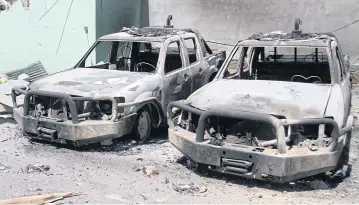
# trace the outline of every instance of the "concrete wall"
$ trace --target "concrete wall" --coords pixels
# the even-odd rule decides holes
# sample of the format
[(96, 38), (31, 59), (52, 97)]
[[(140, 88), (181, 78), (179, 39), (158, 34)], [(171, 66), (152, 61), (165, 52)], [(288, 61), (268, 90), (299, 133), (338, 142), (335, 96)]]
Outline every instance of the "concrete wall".
[[(96, 0), (96, 37), (98, 38), (104, 35), (111, 33), (119, 32), (123, 27), (140, 26), (140, 11), (141, 13), (140, 5), (141, 0)], [(108, 50), (103, 50), (107, 48), (105, 46), (102, 50), (100, 46), (96, 51), (96, 57), (99, 59), (104, 59), (108, 54)]]
[[(332, 31), (344, 25), (359, 19), (359, 4), (357, 0), (346, 0), (342, 1), (332, 0), (148, 0), (148, 11), (143, 12), (149, 12), (149, 23), (152, 25), (163, 25), (168, 14), (173, 14), (173, 24), (178, 27), (188, 27), (197, 28), (202, 34), (206, 40), (218, 41), (228, 43), (235, 43), (239, 40), (247, 37), (256, 32), (269, 32), (275, 30), (282, 30), (286, 32), (291, 32), (294, 28), (294, 18), (301, 18), (303, 22), (302, 30), (308, 32), (325, 32)], [(337, 36), (343, 48), (344, 52), (350, 55), (353, 62), (359, 57), (359, 43), (355, 37), (359, 30), (359, 23), (335, 33)]]

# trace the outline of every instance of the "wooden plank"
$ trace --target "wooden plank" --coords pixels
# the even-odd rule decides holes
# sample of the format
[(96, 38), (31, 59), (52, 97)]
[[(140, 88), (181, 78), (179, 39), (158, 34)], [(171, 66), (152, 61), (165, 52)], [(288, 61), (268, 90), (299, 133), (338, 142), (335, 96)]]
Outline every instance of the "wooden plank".
[(64, 198), (73, 196), (74, 195), (70, 192), (66, 193), (62, 193), (46, 194), (34, 196), (27, 197), (15, 198), (4, 200), (0, 200), (0, 204), (45, 204), (47, 201), (47, 203), (50, 201), (56, 201)]

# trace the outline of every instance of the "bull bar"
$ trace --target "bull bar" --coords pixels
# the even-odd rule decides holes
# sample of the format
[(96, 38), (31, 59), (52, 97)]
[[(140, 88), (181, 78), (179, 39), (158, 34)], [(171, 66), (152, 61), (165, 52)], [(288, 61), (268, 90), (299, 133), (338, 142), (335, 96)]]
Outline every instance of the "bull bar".
[[(211, 109), (203, 111), (188, 105), (183, 100), (169, 103), (167, 110), (170, 142), (186, 156), (195, 162), (216, 167), (216, 171), (243, 176), (248, 178), (250, 177), (282, 183), (332, 170), (335, 168), (344, 145), (344, 141), (341, 137), (352, 130), (352, 119), (351, 115), (345, 128), (340, 129), (338, 125), (333, 119), (325, 118), (308, 119), (282, 120), (268, 114), (240, 111), (232, 111), (220, 109)], [(252, 120), (271, 124), (275, 130), (277, 146), (277, 153), (263, 152), (262, 147), (256, 148), (244, 146), (217, 146), (206, 143), (204, 138), (205, 132), (206, 120), (213, 116)], [(287, 142), (289, 138), (285, 136), (285, 131), (284, 126), (291, 125), (316, 125), (324, 124), (333, 126), (331, 144), (327, 147), (317, 152), (307, 152), (303, 155), (299, 154), (295, 155), (287, 150)], [(172, 110), (174, 107), (200, 116), (196, 132), (194, 134), (175, 125), (173, 121), (174, 116)], [(259, 163), (256, 169), (257, 175), (248, 168), (256, 163)], [(270, 167), (271, 162), (278, 163), (278, 167), (271, 169), (265, 168), (264, 166)], [(308, 167), (304, 167), (304, 161), (314, 162)], [(292, 170), (291, 166), (301, 167)], [(239, 165), (236, 167), (229, 167), (231, 166), (235, 164)], [(317, 163), (319, 159), (323, 162)], [(230, 159), (225, 158), (231, 155)], [(227, 165), (229, 168), (222, 168)], [(258, 148), (261, 152), (257, 153)], [(227, 156), (221, 153), (227, 153)]]
[[(38, 126), (40, 120), (47, 130), (48, 128), (57, 130), (59, 137), (57, 137), (72, 141), (77, 141), (83, 137), (71, 136), (72, 135), (84, 135), (83, 138), (94, 138), (92, 139), (86, 139), (85, 145), (88, 142), (101, 141), (108, 138), (113, 135), (124, 135), (129, 134), (134, 123), (134, 120), (138, 114), (134, 113), (124, 117), (118, 118), (119, 112), (118, 108), (124, 108), (152, 102), (157, 100), (156, 98), (152, 97), (142, 100), (134, 102), (122, 103), (118, 103), (114, 97), (108, 96), (80, 97), (73, 97), (68, 94), (64, 93), (39, 90), (33, 90), (27, 91), (25, 86), (13, 87), (11, 94), (14, 110), (14, 116), (17, 121), (30, 126), (30, 127), (24, 126), (28, 133), (39, 135), (39, 128), (33, 126)], [(29, 116), (30, 110), (30, 100), (31, 96), (39, 96), (50, 97), (64, 100), (68, 105), (71, 120), (64, 123), (54, 120), (46, 118), (35, 119), (35, 118)], [(77, 101), (110, 101), (112, 104), (112, 117), (107, 121), (92, 122), (86, 123), (81, 123), (80, 119), (84, 117), (89, 116), (88, 113), (79, 114), (75, 103)], [(20, 95), (25, 95), (23, 105), (17, 105), (16, 97)], [(100, 137), (95, 136), (96, 132), (93, 132), (94, 129), (102, 130), (96, 133), (107, 135)], [(45, 129), (46, 134), (50, 132)], [(22, 106), (23, 110), (18, 108)], [(61, 131), (66, 130), (66, 133)], [(85, 134), (78, 134), (82, 132)]]

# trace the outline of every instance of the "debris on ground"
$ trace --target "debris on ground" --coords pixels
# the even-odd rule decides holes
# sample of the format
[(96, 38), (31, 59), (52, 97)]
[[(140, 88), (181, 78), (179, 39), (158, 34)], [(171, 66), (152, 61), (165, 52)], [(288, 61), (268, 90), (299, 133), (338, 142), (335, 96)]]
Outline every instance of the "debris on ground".
[(207, 192), (208, 188), (204, 186), (203, 186), (201, 187), (200, 188), (199, 193), (203, 193)]
[(41, 61), (38, 61), (29, 65), (24, 68), (13, 70), (9, 72), (5, 73), (9, 80), (16, 80), (21, 79), (30, 82), (30, 83), (33, 82), (38, 79), (49, 75), (47, 71), (45, 69)]
[(142, 194), (139, 195), (143, 198), (143, 200), (147, 201), (145, 200), (148, 200), (148, 197), (146, 195)]
[(135, 172), (139, 172), (143, 169), (139, 167), (134, 166), (136, 167), (133, 167), (133, 171)]
[(147, 167), (143, 167), (142, 170), (146, 176), (150, 177), (154, 175), (159, 175), (159, 172), (157, 168), (153, 166), (145, 166)]
[(310, 183), (310, 187), (315, 190), (325, 190), (329, 189), (329, 186), (324, 182), (320, 180), (317, 179), (311, 182)]
[[(176, 183), (172, 183), (172, 186), (174, 190), (182, 194), (190, 194), (197, 193), (201, 191), (200, 187), (194, 184), (196, 183), (192, 182), (189, 182), (179, 181)], [(203, 193), (207, 191), (208, 190), (203, 189), (201, 193)]]
[(181, 165), (186, 165), (187, 164), (187, 160), (189, 160), (184, 156), (182, 156), (176, 160), (176, 163), (183, 164)]
[[(48, 75), (48, 73), (45, 69), (40, 61), (38, 61), (24, 68), (18, 69), (5, 73), (0, 73), (0, 105), (4, 106), (6, 112), (3, 111), (3, 113), (12, 113), (13, 102), (11, 97), (12, 87), (22, 86), (26, 87), (32, 82), (40, 78)], [(22, 105), (24, 96), (22, 95), (16, 97), (16, 102)]]
[(25, 169), (26, 173), (40, 172), (44, 172), (45, 173), (50, 170), (50, 166), (48, 165), (34, 165), (28, 164), (30, 165), (27, 165)]
[(340, 178), (345, 178), (349, 175), (350, 171), (350, 170), (349, 166), (345, 165), (342, 167), (343, 168), (339, 170), (335, 173), (334, 174), (332, 177), (333, 178), (339, 177)]
[(118, 195), (106, 195), (105, 198), (112, 199), (112, 200), (116, 200), (118, 202), (129, 204), (130, 202), (131, 201)]
[(0, 204), (46, 204), (55, 202), (61, 200), (65, 198), (76, 196), (76, 195), (70, 192), (66, 193), (61, 193), (47, 194), (34, 196), (18, 198), (14, 198), (5, 200), (0, 200)]
[(164, 181), (161, 183), (168, 184), (169, 182), (169, 181), (168, 177), (165, 177)]
[(129, 146), (137, 144), (137, 141), (133, 140), (127, 145)]

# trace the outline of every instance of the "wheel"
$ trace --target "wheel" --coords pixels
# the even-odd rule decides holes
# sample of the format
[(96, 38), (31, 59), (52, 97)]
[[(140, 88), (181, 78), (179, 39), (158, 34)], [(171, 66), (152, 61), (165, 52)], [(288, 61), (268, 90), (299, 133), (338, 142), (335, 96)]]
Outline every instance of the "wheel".
[(340, 155), (339, 161), (335, 170), (336, 172), (341, 171), (345, 174), (343, 175), (347, 175), (347, 173), (345, 173), (349, 164), (350, 145), (352, 135), (352, 131), (351, 131), (346, 135), (348, 135), (347, 140), (348, 140), (346, 145), (344, 146), (341, 154)]
[(349, 158), (351, 142), (352, 131), (351, 131), (347, 133), (347, 143), (343, 148), (339, 161), (339, 163), (338, 163), (340, 167), (344, 167), (343, 166), (348, 164), (349, 162)]
[(137, 140), (143, 141), (147, 141), (150, 137), (150, 136), (152, 125), (150, 114), (148, 110), (146, 109), (142, 109), (138, 111), (137, 119), (134, 128), (134, 134)]

